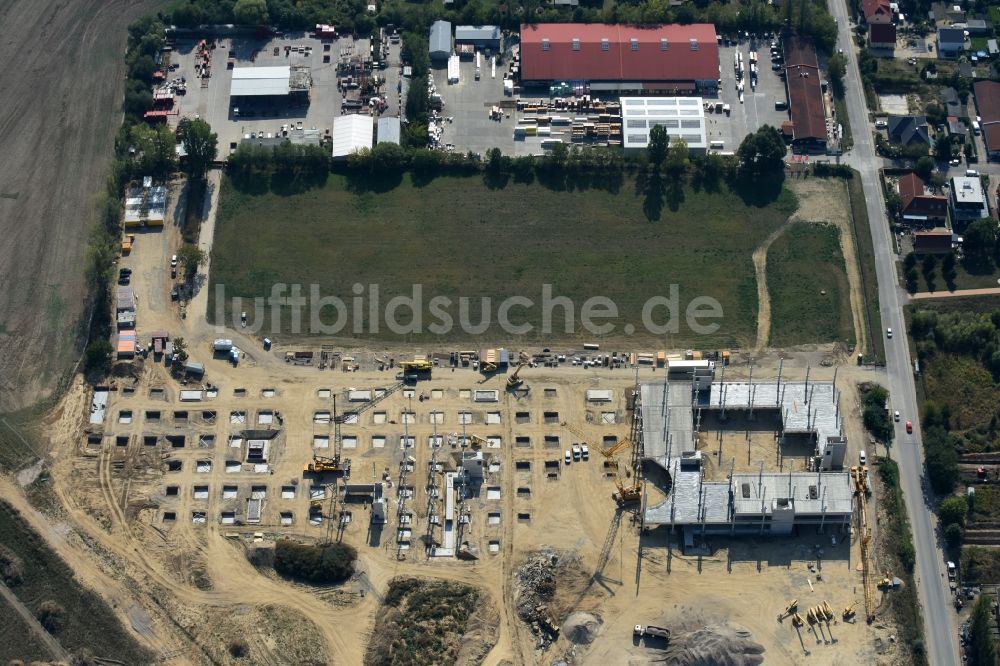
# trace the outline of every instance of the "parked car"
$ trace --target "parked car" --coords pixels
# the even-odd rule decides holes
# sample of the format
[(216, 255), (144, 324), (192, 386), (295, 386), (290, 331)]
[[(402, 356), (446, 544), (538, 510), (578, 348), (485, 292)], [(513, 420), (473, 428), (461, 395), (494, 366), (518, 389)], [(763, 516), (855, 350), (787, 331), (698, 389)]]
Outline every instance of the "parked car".
[(861, 465), (865, 465), (866, 463), (866, 454), (865, 450), (861, 450), (859, 456), (859, 460)]
[(572, 455), (571, 451), (567, 449), (565, 452), (565, 464), (569, 465), (572, 461)]
[(581, 448), (581, 455), (583, 460), (589, 460), (589, 449), (587, 445), (582, 443)]
[(886, 330), (887, 339), (888, 338), (890, 338), (890, 340), (893, 336), (892, 328), (890, 327), (889, 326)]
[(178, 259), (176, 254), (173, 254), (170, 261), (170, 265), (173, 269), (174, 268), (176, 267), (178, 263)]
[(580, 460), (582, 452), (580, 445), (574, 444), (572, 447), (572, 456), (574, 460)]
[(900, 420), (900, 413), (897, 409), (894, 413), (894, 420), (897, 422), (901, 421)]
[(906, 424), (906, 431), (908, 434), (912, 434), (913, 430), (913, 428), (912, 421), (907, 421)]

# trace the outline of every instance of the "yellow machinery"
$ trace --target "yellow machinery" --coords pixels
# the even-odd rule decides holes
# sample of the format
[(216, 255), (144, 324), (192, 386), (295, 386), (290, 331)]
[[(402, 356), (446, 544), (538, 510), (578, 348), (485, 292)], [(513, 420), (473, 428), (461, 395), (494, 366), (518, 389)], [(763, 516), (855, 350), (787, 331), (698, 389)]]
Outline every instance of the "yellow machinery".
[(642, 488), (642, 483), (638, 481), (626, 486), (622, 478), (620, 463), (614, 455), (624, 449), (632, 446), (632, 441), (626, 438), (621, 440), (612, 446), (607, 448), (600, 448), (601, 454), (606, 458), (608, 466), (615, 470), (615, 483), (618, 491), (614, 496), (615, 501), (620, 505), (630, 504), (641, 500)]
[(801, 615), (796, 612), (792, 617), (792, 622), (795, 627), (800, 627), (804, 625), (805, 621)]
[(433, 367), (433, 363), (428, 360), (415, 360), (413, 361), (404, 361), (398, 363), (398, 367), (405, 372), (407, 371), (412, 372), (430, 372)]
[(845, 608), (842, 613), (842, 618), (846, 621), (851, 619), (855, 617), (856, 613), (855, 609), (858, 604), (859, 603), (855, 601), (849, 606)]
[(121, 252), (124, 256), (130, 253), (135, 239), (135, 234), (130, 233), (126, 234), (121, 243)]
[(507, 389), (512, 390), (523, 384), (523, 380), (519, 378), (519, 373), (526, 364), (525, 362), (520, 362), (517, 366), (512, 374), (507, 378), (506, 383)]
[(780, 621), (786, 617), (791, 616), (796, 614), (798, 603), (798, 599), (792, 599), (788, 604), (784, 610), (778, 616), (778, 621)]
[(874, 566), (872, 561), (871, 544), (872, 531), (868, 521), (867, 510), (867, 498), (870, 493), (867, 475), (867, 468), (855, 466), (851, 468), (851, 475), (855, 485), (855, 495), (857, 499), (862, 568), (864, 599), (867, 620), (870, 624), (874, 619), (876, 606), (875, 591), (873, 586)]
[(306, 463), (303, 467), (303, 473), (313, 473), (317, 474), (328, 473), (349, 473), (350, 469), (350, 461), (343, 459), (318, 456), (314, 456), (312, 462)]

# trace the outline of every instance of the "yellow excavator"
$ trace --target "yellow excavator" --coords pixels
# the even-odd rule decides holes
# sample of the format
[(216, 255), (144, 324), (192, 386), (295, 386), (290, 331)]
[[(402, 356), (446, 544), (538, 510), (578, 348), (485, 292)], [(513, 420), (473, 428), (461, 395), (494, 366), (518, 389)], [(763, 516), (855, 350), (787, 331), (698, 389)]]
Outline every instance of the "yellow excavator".
[(633, 442), (626, 438), (609, 447), (600, 449), (601, 454), (606, 458), (609, 467), (615, 470), (615, 481), (617, 492), (613, 497), (618, 504), (622, 506), (640, 501), (642, 496), (642, 485), (640, 481), (635, 481), (627, 486), (622, 478), (621, 468), (615, 454), (620, 451), (631, 446)]
[(517, 366), (512, 374), (506, 379), (506, 386), (508, 390), (514, 390), (523, 384), (523, 380), (519, 377), (519, 373), (526, 364), (525, 362), (520, 362)]
[(844, 621), (852, 620), (856, 615), (856, 608), (859, 602), (855, 601), (849, 606), (845, 608), (842, 613), (842, 617)]

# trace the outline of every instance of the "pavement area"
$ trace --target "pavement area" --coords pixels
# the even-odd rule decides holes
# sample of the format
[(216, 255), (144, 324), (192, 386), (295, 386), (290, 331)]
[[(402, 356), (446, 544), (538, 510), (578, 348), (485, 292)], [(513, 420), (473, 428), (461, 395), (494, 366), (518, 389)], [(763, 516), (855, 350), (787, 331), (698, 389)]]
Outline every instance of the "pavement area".
[[(915, 576), (924, 623), (924, 631), (929, 663), (942, 665), (959, 663), (957, 628), (947, 583), (943, 552), (937, 538), (937, 520), (934, 514), (934, 496), (924, 477), (924, 455), (920, 434), (920, 426), (910, 352), (904, 335), (886, 341), (886, 363), (891, 401), (913, 421), (913, 434), (907, 434), (902, 420), (895, 424), (895, 446), (889, 451), (899, 464), (903, 489), (917, 557)], [(861, 174), (874, 245), (882, 327), (906, 331), (903, 308), (909, 299), (898, 283), (894, 248), (887, 219), (879, 173), (881, 161), (876, 155), (868, 121), (868, 112), (860, 82), (856, 51), (852, 37), (853, 30), (846, 1), (831, 2), (831, 11), (839, 26), (839, 42), (848, 60), (846, 100), (855, 142), (850, 162)]]

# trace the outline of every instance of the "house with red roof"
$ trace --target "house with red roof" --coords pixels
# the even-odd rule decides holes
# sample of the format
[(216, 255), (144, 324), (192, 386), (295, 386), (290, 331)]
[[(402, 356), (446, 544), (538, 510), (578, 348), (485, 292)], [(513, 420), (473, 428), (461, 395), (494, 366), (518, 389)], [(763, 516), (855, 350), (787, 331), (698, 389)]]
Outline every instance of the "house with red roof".
[(874, 23), (869, 25), (869, 44), (870, 48), (880, 52), (880, 55), (892, 55), (896, 46), (896, 39), (897, 35), (896, 28), (892, 23)]
[(947, 197), (927, 193), (924, 182), (915, 173), (911, 172), (898, 179), (898, 191), (900, 198), (900, 216), (903, 222), (913, 226), (932, 227), (946, 224), (948, 209)]
[(869, 25), (874, 24), (888, 24), (892, 23), (893, 13), (889, 0), (863, 0), (862, 4), (862, 8), (866, 21)]

